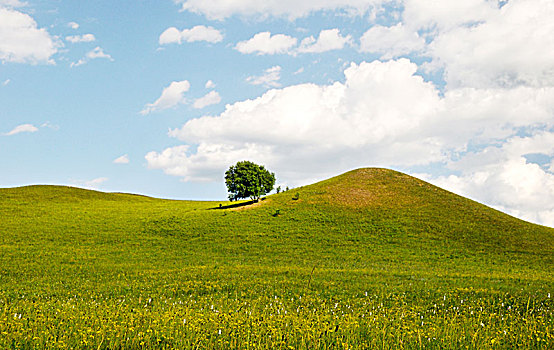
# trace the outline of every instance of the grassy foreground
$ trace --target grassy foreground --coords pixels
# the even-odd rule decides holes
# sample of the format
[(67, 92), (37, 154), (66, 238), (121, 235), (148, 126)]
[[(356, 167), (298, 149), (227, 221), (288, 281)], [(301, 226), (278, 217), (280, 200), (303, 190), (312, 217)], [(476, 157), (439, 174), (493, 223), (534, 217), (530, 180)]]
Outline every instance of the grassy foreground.
[(554, 348), (554, 229), (526, 223), (403, 174), (383, 169), (361, 169), (312, 185), (271, 196), (256, 205), (219, 210), (219, 202), (170, 201), (125, 194), (110, 194), (65, 187), (43, 186), (0, 189), (0, 349), (133, 349), (152, 348), (339, 349), (459, 349)]

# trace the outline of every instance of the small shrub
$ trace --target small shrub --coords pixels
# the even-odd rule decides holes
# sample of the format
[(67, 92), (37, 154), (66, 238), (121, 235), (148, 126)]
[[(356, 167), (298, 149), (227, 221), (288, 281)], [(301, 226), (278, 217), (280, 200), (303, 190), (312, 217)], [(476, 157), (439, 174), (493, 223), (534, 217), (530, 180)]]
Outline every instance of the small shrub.
[(298, 192), (297, 192), (293, 198), (291, 199), (295, 200), (298, 200), (300, 195)]

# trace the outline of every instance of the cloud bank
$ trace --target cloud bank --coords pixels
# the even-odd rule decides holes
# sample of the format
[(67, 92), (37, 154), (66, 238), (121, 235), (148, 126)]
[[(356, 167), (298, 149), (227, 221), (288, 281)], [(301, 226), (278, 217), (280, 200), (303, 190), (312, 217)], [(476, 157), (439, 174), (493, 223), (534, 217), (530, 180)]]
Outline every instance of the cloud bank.
[[(544, 195), (544, 184), (551, 186), (552, 173), (549, 169), (531, 164), (524, 157), (531, 152), (554, 156), (549, 141), (553, 133), (545, 130), (553, 127), (554, 88), (519, 87), (514, 89), (492, 88), (484, 89), (462, 88), (448, 91), (442, 95), (436, 87), (416, 74), (418, 66), (405, 58), (384, 62), (378, 61), (353, 64), (344, 71), (345, 81), (326, 85), (302, 84), (268, 91), (261, 97), (228, 105), (222, 114), (215, 116), (206, 116), (190, 120), (180, 128), (170, 130), (169, 135), (183, 141), (184, 145), (147, 153), (146, 159), (150, 168), (161, 169), (168, 174), (182, 177), (186, 181), (218, 181), (228, 165), (243, 159), (261, 162), (278, 173), (281, 181), (296, 185), (327, 177), (356, 167), (381, 166), (403, 169), (422, 165), (443, 164), (458, 175), (446, 178), (426, 178), (448, 188), (479, 194), (478, 198), (514, 213), (518, 200), (509, 201), (501, 196), (495, 201), (484, 193), (520, 193), (519, 200), (525, 201)], [(475, 181), (484, 165), (475, 160), (492, 151), (497, 155), (484, 163), (489, 164), (488, 179), (503, 183), (503, 188), (493, 187), (484, 182), (480, 188)], [(522, 184), (514, 174), (523, 174), (527, 170), (536, 177), (535, 181), (527, 186), (528, 195), (516, 187)], [(509, 146), (518, 142), (518, 135), (524, 128), (530, 139), (542, 139), (528, 148)], [(549, 222), (554, 204), (544, 203), (542, 222)], [(501, 181), (502, 176), (512, 176), (514, 181)], [(519, 208), (531, 212), (532, 206)]]

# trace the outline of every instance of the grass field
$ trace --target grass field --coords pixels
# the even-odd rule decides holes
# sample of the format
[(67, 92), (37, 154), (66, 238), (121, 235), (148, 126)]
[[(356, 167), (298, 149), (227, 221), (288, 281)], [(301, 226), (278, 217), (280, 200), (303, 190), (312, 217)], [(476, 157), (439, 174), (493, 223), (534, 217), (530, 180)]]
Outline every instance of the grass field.
[(457, 349), (554, 348), (554, 229), (527, 223), (403, 174), (383, 169), (361, 169), (309, 186), (270, 196), (257, 204), (233, 208), (226, 202), (171, 201), (126, 194), (109, 194), (67, 187), (43, 186), (0, 189), (0, 349), (140, 349), (144, 348), (347, 349)]

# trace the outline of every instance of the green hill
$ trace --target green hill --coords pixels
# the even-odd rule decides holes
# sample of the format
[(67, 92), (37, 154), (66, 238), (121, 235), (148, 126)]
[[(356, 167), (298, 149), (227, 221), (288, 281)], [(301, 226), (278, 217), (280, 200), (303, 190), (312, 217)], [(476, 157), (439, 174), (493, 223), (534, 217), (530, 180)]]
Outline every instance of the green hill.
[(546, 348), (553, 344), (554, 229), (528, 223), (395, 171), (371, 168), (352, 171), (322, 182), (270, 196), (255, 205), (231, 205), (227, 202), (172, 201), (126, 194), (114, 194), (57, 186), (33, 186), (0, 190), (0, 348), (276, 348), (466, 348)]

